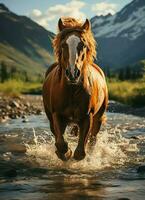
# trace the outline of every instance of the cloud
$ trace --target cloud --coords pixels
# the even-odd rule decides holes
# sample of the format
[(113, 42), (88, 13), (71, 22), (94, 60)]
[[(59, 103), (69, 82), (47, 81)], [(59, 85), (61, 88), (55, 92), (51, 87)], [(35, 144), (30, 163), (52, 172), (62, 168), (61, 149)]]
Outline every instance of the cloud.
[(102, 3), (97, 3), (92, 6), (92, 11), (95, 11), (97, 15), (105, 15), (109, 13), (114, 14), (115, 14), (115, 13), (117, 10), (117, 4), (104, 2), (100, 2)]
[(42, 13), (40, 10), (36, 9), (34, 9), (31, 14), (31, 15), (35, 17), (39, 17), (43, 14)]
[(85, 6), (86, 6), (86, 3), (80, 0), (71, 0), (71, 1), (65, 4), (59, 4), (49, 7), (43, 14), (40, 10), (36, 9), (35, 9), (29, 14), (30, 18), (31, 18), (38, 23), (46, 28), (50, 27), (49, 26), (49, 23), (51, 23), (55, 20), (61, 17), (67, 16), (74, 17), (79, 19), (83, 19), (85, 18), (85, 14), (80, 10)]

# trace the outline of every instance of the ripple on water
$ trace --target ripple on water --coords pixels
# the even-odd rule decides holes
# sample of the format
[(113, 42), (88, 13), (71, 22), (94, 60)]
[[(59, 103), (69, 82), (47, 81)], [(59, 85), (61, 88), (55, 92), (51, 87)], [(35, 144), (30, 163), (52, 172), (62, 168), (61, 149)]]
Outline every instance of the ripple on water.
[[(72, 159), (67, 162), (63, 162), (56, 157), (55, 150), (55, 143), (54, 138), (49, 130), (48, 121), (44, 115), (40, 117), (32, 116), (29, 117), (29, 122), (23, 124), (21, 119), (11, 121), (0, 126), (1, 135), (0, 139), (0, 184), (1, 200), (11, 200), (17, 199), (22, 200), (27, 199), (48, 200), (59, 199), (63, 200), (68, 199), (74, 200), (75, 199), (105, 199), (109, 200), (124, 199), (144, 199), (144, 187), (145, 173), (137, 173), (138, 164), (145, 162), (145, 138), (144, 134), (145, 126), (145, 119), (129, 115), (115, 114), (108, 114), (108, 122), (106, 126), (102, 128), (97, 138), (97, 143), (92, 153), (87, 152), (87, 155), (85, 159), (79, 162)], [(77, 137), (73, 137), (69, 134), (71, 127), (66, 130), (65, 138), (74, 152), (77, 144)]]
[[(103, 169), (108, 168), (115, 168), (124, 165), (125, 163), (134, 162), (137, 154), (139, 150), (136, 143), (133, 143), (133, 140), (126, 138), (122, 136), (122, 130), (117, 127), (107, 130), (101, 130), (97, 137), (97, 142), (93, 151), (90, 155), (87, 148), (87, 154), (84, 160), (78, 162), (72, 159), (66, 162), (62, 162), (62, 161), (58, 159), (55, 153), (55, 143), (54, 138), (49, 132), (45, 131), (42, 133), (36, 133), (34, 129), (33, 130), (34, 137), (33, 139), (34, 143), (30, 145), (31, 144), (26, 144), (26, 150), (27, 156), (33, 158), (39, 165), (43, 167), (56, 168), (64, 168), (72, 170), (91, 171)], [(73, 138), (69, 135), (69, 131), (70, 127), (66, 129), (65, 135), (65, 139), (69, 142), (69, 146), (73, 151), (76, 147), (77, 143), (77, 138)], [(128, 154), (134, 154), (133, 158), (129, 157), (128, 158)]]

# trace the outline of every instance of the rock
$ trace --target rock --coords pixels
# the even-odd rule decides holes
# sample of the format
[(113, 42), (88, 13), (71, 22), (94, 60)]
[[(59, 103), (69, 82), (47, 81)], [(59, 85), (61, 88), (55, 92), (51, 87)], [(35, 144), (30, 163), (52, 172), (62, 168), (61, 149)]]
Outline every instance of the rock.
[(116, 200), (131, 200), (129, 198), (121, 197), (123, 198), (119, 198)]
[(17, 102), (13, 100), (13, 101), (10, 102), (9, 105), (10, 106), (13, 108), (19, 108), (20, 107), (18, 103)]
[(26, 102), (25, 105), (26, 107), (30, 107), (31, 106), (29, 102)]
[(22, 115), (22, 119), (26, 119), (27, 118), (26, 115)]
[(17, 144), (10, 144), (8, 148), (8, 152), (9, 151), (12, 153), (25, 153), (26, 152), (26, 148), (25, 145)]
[[(33, 97), (25, 96), (20, 97), (22, 98), (14, 97), (4, 96), (0, 98), (0, 123), (3, 122), (4, 122), (8, 119), (15, 119), (19, 117), (22, 117), (23, 120), (24, 118), (23, 122), (28, 122), (28, 120), (25, 115), (33, 115), (31, 114), (37, 115), (41, 115), (43, 113), (42, 110), (42, 105), (40, 105), (40, 97), (38, 98), (31, 96)], [(32, 105), (33, 104), (35, 105)]]
[(41, 115), (42, 114), (42, 110), (41, 109), (37, 109), (36, 112), (37, 115)]
[(13, 119), (17, 119), (18, 117), (16, 114), (12, 113), (10, 113), (9, 116), (9, 118)]
[(25, 118), (21, 121), (24, 123), (28, 122), (29, 121), (28, 118)]
[(131, 139), (140, 139), (139, 136), (131, 136)]
[(0, 143), (7, 141), (6, 140), (6, 136), (5, 135), (1, 135), (0, 138)]
[(0, 123), (2, 123), (6, 122), (9, 118), (8, 116), (3, 116), (1, 117), (0, 118)]
[(145, 165), (142, 165), (138, 167), (137, 172), (138, 173), (145, 173)]
[(17, 171), (15, 169), (12, 169), (5, 171), (4, 176), (9, 177), (16, 177), (17, 175)]
[(7, 105), (6, 104), (6, 109), (9, 110), (11, 110), (11, 106)]

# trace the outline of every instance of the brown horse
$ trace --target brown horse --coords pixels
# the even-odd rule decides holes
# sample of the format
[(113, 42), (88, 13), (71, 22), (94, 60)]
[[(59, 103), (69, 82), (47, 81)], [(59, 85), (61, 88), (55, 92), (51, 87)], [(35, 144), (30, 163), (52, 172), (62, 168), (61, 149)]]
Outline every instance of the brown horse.
[(99, 131), (104, 118), (104, 113), (108, 103), (108, 93), (104, 74), (100, 68), (92, 62), (96, 55), (96, 50), (95, 41), (92, 34), (89, 20), (86, 19), (84, 24), (72, 18), (59, 19), (58, 25), (59, 31), (53, 42), (54, 46), (54, 50), (57, 60), (47, 71), (43, 87), (43, 99), (45, 111), (50, 123), (51, 130), (55, 137), (56, 153), (61, 160), (67, 160), (72, 156), (72, 151), (68, 147), (68, 143), (64, 139), (63, 135), (67, 125), (72, 122), (78, 125), (73, 129), (79, 133), (79, 137), (78, 144), (73, 157), (77, 160), (82, 160), (85, 156), (85, 148), (88, 138), (91, 145), (95, 142), (96, 135)]

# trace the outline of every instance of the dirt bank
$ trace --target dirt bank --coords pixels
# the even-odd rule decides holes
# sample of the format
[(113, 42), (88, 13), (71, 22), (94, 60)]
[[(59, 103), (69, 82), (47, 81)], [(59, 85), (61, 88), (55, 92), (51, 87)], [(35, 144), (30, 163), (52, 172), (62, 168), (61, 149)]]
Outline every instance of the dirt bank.
[[(43, 107), (42, 96), (40, 95), (24, 95), (17, 97), (2, 96), (1, 94), (0, 99), (0, 122), (3, 122), (7, 120), (8, 119), (15, 119), (20, 117), (24, 119), (25, 122), (25, 120), (27, 115), (36, 114), (34, 115), (39, 115), (43, 113), (44, 112)], [(139, 108), (133, 108), (127, 105), (122, 104), (118, 102), (112, 101), (109, 102), (108, 110), (109, 112), (120, 113), (131, 114), (143, 117), (145, 117), (145, 107)]]

